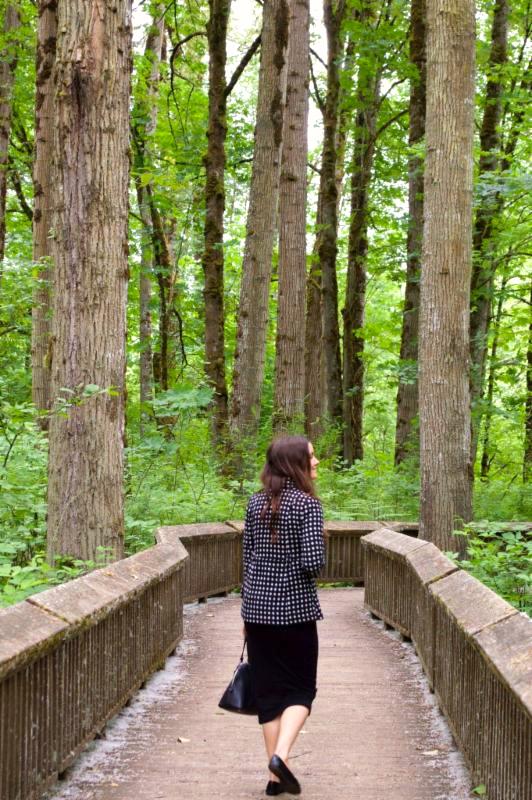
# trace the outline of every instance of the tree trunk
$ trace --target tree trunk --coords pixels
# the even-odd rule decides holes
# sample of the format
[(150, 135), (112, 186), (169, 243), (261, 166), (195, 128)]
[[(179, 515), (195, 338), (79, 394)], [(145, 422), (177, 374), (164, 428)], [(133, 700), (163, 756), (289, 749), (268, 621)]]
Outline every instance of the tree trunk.
[(164, 391), (169, 390), (169, 377), (170, 369), (173, 364), (173, 350), (172, 345), (173, 335), (172, 314), (174, 299), (174, 291), (177, 274), (173, 264), (173, 258), (161, 215), (156, 206), (150, 187), (148, 187), (152, 227), (152, 237), (156, 275), (159, 291), (159, 371), (158, 380), (160, 389)]
[(524, 483), (528, 482), (532, 474), (532, 289), (531, 287), (529, 311), (530, 309), (530, 320), (527, 353), (526, 388), (525, 417), (525, 437), (524, 448), (523, 471), (523, 479)]
[(274, 428), (278, 431), (302, 424), (304, 412), (305, 377), (304, 373), (305, 355), (306, 228), (307, 165), (308, 143), (307, 139), (309, 56), (309, 0), (299, 0), (291, 4), (289, 31), (287, 97), (283, 125), (283, 143), (280, 188), (279, 219), (279, 268), (275, 379)]
[[(471, 290), (471, 300), (472, 304), (470, 320), (471, 396), (472, 413), (471, 462), (475, 464), (481, 414), (475, 413), (483, 392), (488, 333), (491, 315), (495, 266), (493, 255), (493, 225), (503, 209), (499, 194), (494, 188), (488, 186), (477, 209), (473, 233), (473, 264)], [(500, 168), (502, 103), (505, 86), (502, 69), (507, 60), (508, 0), (496, 0), (493, 17), (491, 50), (488, 66), (488, 77), (480, 139), (479, 178), (484, 182)]]
[(215, 445), (221, 445), (226, 439), (228, 415), (228, 399), (225, 370), (224, 325), (224, 266), (223, 243), (225, 195), (224, 177), (225, 167), (226, 109), (226, 44), (230, 5), (230, 0), (209, 0), (210, 15), (207, 27), (209, 54), (209, 94), (208, 145), (205, 159), (206, 177), (205, 200), (206, 205), (204, 230), (205, 248), (203, 257), (205, 312), (205, 369), (208, 380), (214, 391), (213, 404), (213, 438)]
[[(33, 175), (34, 195), (33, 226), (33, 261), (38, 272), (33, 293), (32, 314), (32, 400), (39, 411), (48, 411), (50, 407), (50, 359), (49, 355), (51, 319), (51, 283), (52, 273), (50, 267), (51, 252), (50, 239), (52, 208), (51, 168), (53, 155), (54, 105), (52, 75), (55, 59), (57, 24), (57, 0), (40, 0), (37, 39), (36, 75), (35, 150)], [(49, 423), (48, 416), (43, 416), (40, 421), (41, 427), (47, 430)]]
[(338, 424), (342, 418), (342, 381), (340, 351), (340, 339), (338, 315), (338, 293), (336, 269), (338, 218), (337, 153), (339, 125), (340, 90), (340, 61), (342, 49), (342, 38), (341, 29), (346, 7), (344, 0), (324, 0), (324, 21), (326, 29), (328, 48), (327, 71), (327, 90), (324, 113), (324, 131), (319, 194), (321, 202), (320, 211), (320, 223), (316, 246), (318, 257), (323, 299), (323, 336), (325, 375), (328, 392), (327, 405), (329, 418)]
[(12, 90), (17, 60), (15, 34), (20, 25), (20, 17), (14, 4), (8, 3), (6, 7), (3, 28), (3, 34), (7, 41), (4, 51), (0, 55), (0, 284), (2, 276), (2, 265), (5, 249), (6, 221), (6, 208), (8, 153), (11, 126), (12, 106)]
[(115, 0), (109, 4), (98, 0), (58, 0), (58, 32), (54, 84), (56, 88), (53, 181), (55, 195), (53, 224), (54, 282), (52, 334), (52, 397), (67, 403), (66, 414), (57, 411), (51, 416), (49, 436), (48, 531), (48, 557), (65, 554), (85, 559), (95, 559), (98, 546), (108, 547), (113, 558), (123, 556), (123, 451), (125, 388), (125, 335), (128, 268), (127, 249), (129, 154), (129, 104), (131, 57), (131, 0)]
[(421, 483), (420, 535), (444, 550), (462, 550), (461, 541), (452, 536), (452, 532), (460, 523), (471, 519), (469, 368), (469, 304), (471, 271), (472, 185), (475, 39), (474, 4), (472, 0), (427, 0), (427, 69), (426, 156), (424, 190), (425, 218), (420, 295), (419, 382)]
[(399, 464), (408, 456), (417, 453), (419, 447), (416, 420), (418, 413), (418, 382), (417, 378), (419, 311), (419, 289), (423, 227), (423, 159), (420, 153), (412, 153), (412, 149), (420, 145), (425, 134), (426, 80), (425, 26), (426, 10), (426, 0), (411, 0), (410, 63), (415, 67), (416, 76), (411, 82), (409, 113), (409, 143), (410, 151), (408, 167), (409, 181), (409, 208), (407, 242), (407, 269), (400, 353), (400, 370), (397, 400), (396, 437), (395, 446), (395, 465)]
[(263, 381), (273, 251), (277, 220), (281, 156), (283, 115), (286, 93), (286, 65), (289, 17), (287, 0), (269, 0), (264, 6), (254, 154), (239, 305), (236, 349), (233, 374), (233, 390), (230, 421), (233, 444), (246, 435), (255, 435), (259, 418), (261, 390)]
[(157, 103), (160, 68), (164, 39), (164, 4), (158, 4), (152, 10), (153, 17), (146, 43), (143, 69), (140, 76), (137, 101), (133, 113), (133, 134), (135, 149), (135, 180), (139, 212), (142, 222), (139, 305), (140, 319), (140, 348), (139, 371), (140, 404), (141, 408), (140, 419), (141, 436), (149, 415), (148, 410), (152, 399), (153, 385), (153, 370), (151, 310), (152, 278), (154, 263), (153, 231), (151, 217), (149, 192), (151, 184), (142, 184), (141, 175), (146, 170), (150, 170), (149, 140), (155, 130), (157, 122)]
[(368, 196), (372, 170), (376, 136), (376, 127), (380, 90), (380, 73), (378, 69), (376, 76), (365, 73), (359, 77), (358, 100), (360, 106), (356, 116), (351, 183), (351, 217), (349, 233), (347, 282), (345, 307), (343, 311), (344, 328), (343, 377), (343, 407), (344, 437), (343, 458), (349, 464), (363, 459), (364, 341), (361, 331), (364, 324), (366, 280)]
[(308, 438), (314, 441), (323, 431), (323, 422), (327, 407), (327, 387), (324, 372), (325, 366), (323, 348), (323, 314), (321, 270), (318, 259), (318, 249), (322, 220), (322, 192), (320, 179), (316, 219), (316, 237), (307, 278), (306, 289), (305, 348), (305, 431)]
[(507, 281), (505, 277), (500, 288), (498, 299), (497, 308), (493, 329), (493, 336), (490, 355), (489, 369), (487, 391), (487, 408), (484, 423), (484, 428), (482, 440), (481, 473), (481, 479), (487, 479), (492, 460), (490, 443), (491, 423), (493, 412), (493, 399), (495, 382), (496, 362), (498, 346), (500, 326), (504, 299), (504, 294)]

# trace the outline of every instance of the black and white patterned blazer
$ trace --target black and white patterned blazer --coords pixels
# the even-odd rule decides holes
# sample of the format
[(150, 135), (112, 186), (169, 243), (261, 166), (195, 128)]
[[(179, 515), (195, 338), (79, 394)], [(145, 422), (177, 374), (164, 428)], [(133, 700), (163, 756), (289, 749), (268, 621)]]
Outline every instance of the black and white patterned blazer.
[(242, 592), (242, 617), (246, 622), (276, 625), (285, 625), (316, 620), (323, 618), (314, 581), (325, 564), (325, 551), (323, 531), (323, 510), (319, 500), (298, 489), (292, 481), (288, 481), (282, 492), (277, 527), (277, 541), (273, 543), (270, 531), (270, 511), (261, 519), (261, 512), (267, 500), (264, 492), (254, 493), (249, 502), (246, 514), (243, 543), (244, 576)]

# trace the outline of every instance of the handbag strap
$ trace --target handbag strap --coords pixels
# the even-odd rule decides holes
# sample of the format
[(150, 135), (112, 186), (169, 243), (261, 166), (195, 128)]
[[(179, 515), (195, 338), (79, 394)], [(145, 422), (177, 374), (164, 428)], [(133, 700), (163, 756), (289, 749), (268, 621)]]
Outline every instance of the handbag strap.
[(247, 644), (247, 639), (245, 636), (244, 641), (242, 651), (240, 658), (240, 662), (242, 663), (244, 659), (244, 654)]

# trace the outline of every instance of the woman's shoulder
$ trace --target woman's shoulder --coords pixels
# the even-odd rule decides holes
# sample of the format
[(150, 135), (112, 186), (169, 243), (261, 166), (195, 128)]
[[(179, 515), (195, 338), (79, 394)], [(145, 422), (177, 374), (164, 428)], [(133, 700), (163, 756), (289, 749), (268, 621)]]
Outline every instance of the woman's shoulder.
[(266, 498), (266, 493), (262, 490), (260, 490), (251, 495), (248, 502), (248, 508), (253, 509), (258, 507), (262, 508), (263, 505)]
[(321, 501), (316, 497), (311, 495), (295, 486), (294, 484), (290, 484), (285, 491), (290, 500), (302, 510), (317, 509), (321, 509), (322, 507)]

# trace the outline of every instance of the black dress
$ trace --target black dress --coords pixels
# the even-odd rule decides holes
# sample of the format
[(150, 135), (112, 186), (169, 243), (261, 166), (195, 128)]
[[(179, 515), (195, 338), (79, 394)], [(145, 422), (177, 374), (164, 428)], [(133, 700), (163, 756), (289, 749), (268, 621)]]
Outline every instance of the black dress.
[(316, 621), (322, 617), (314, 580), (323, 566), (325, 558), (323, 534), (323, 512), (319, 501), (296, 488), (292, 481), (288, 481), (281, 498), (276, 541), (272, 540), (269, 511), (263, 518), (261, 512), (267, 500), (265, 493), (258, 493), (252, 497), (248, 506), (244, 534), (244, 575), (242, 613), (245, 622), (249, 658), (256, 692), (259, 724), (273, 720), (291, 705), (304, 705), (310, 710), (316, 694), (318, 639)]
[(316, 621), (281, 626), (253, 623), (245, 623), (246, 630), (248, 653), (256, 696), (259, 723), (263, 724), (277, 718), (288, 706), (299, 705), (306, 706), (310, 712), (317, 690), (316, 686), (318, 651), (318, 638)]

